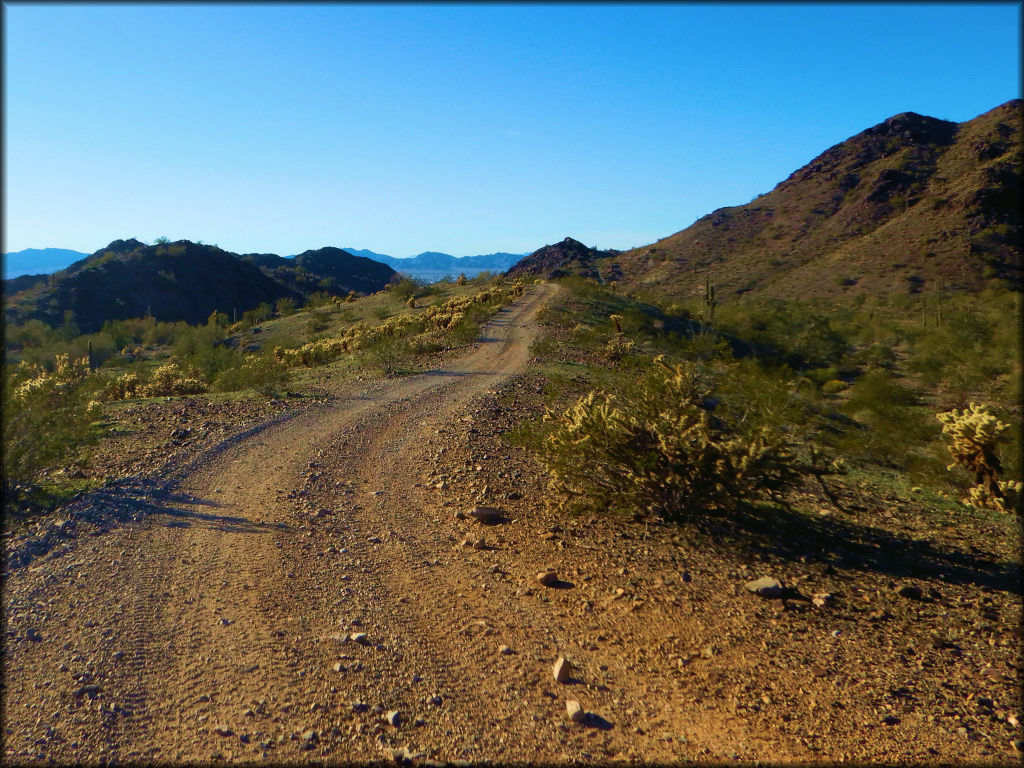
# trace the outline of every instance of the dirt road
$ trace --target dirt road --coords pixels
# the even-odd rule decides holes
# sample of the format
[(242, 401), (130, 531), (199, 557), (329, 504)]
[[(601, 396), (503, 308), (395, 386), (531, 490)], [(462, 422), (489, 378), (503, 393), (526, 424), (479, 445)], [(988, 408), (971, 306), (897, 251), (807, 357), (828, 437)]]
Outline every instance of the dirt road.
[[(364, 740), (349, 731), (351, 715), (384, 701), (409, 728), (417, 711), (451, 712), (453, 688), (472, 693), (480, 681), (460, 679), (454, 606), (432, 590), (441, 544), (431, 522), (438, 517), (413, 479), (428, 436), (457, 415), (471, 397), (523, 367), (532, 333), (531, 319), (552, 288), (543, 285), (516, 306), (501, 311), (486, 327), (479, 347), (446, 370), (377, 385), (333, 407), (314, 410), (263, 431), (220, 453), (187, 477), (139, 522), (132, 522), (56, 560), (26, 570), (21, 578), (39, 580), (36, 590), (12, 585), (22, 599), (45, 598), (45, 620), (35, 613), (42, 641), (13, 644), (7, 663), (7, 757), (204, 760), (214, 756), (330, 754), (381, 756), (371, 733), (383, 719), (371, 710)], [(15, 603), (9, 615), (15, 625), (23, 611), (41, 606)], [(359, 628), (366, 637), (359, 642), (342, 641)]]
[[(716, 554), (682, 549), (669, 529), (649, 532), (612, 521), (556, 520), (544, 508), (540, 481), (509, 446), (493, 438), (504, 411), (496, 397), (514, 402), (535, 329), (534, 316), (556, 288), (540, 285), (491, 321), (476, 349), (443, 370), (342, 391), (331, 401), (206, 454), (169, 491), (154, 492), (112, 528), (93, 531), (9, 574), (5, 584), (4, 748), (8, 762), (393, 761), (514, 761), (735, 759), (812, 760), (819, 756), (902, 759), (929, 753), (952, 755), (946, 736), (924, 721), (913, 737), (880, 723), (875, 710), (853, 716), (868, 701), (859, 680), (920, 675), (888, 650), (884, 664), (857, 655), (875, 644), (874, 629), (855, 612), (775, 610), (736, 586), (762, 573)], [(799, 564), (775, 567), (773, 574), (821, 591), (839, 591), (837, 577), (811, 576)], [(507, 513), (493, 526), (459, 518), (481, 499)], [(555, 682), (551, 667), (560, 655), (576, 667), (566, 682)], [(566, 700), (577, 700), (588, 714), (581, 724), (567, 718)], [(559, 581), (541, 587), (535, 574), (553, 568)], [(1001, 692), (1010, 678), (991, 680)]]

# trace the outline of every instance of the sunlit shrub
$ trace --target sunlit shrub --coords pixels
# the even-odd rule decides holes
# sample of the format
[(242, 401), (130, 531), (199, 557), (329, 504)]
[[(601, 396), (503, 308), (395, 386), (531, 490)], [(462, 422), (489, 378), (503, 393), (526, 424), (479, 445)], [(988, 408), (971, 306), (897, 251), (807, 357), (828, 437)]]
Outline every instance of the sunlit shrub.
[(73, 360), (66, 355), (58, 355), (51, 372), (37, 365), (22, 363), (8, 371), (3, 392), (3, 480), (5, 496), (17, 495), (33, 484), (43, 472), (68, 456), (88, 438), (91, 425), (100, 415), (100, 407), (92, 398), (98, 387), (97, 376), (90, 372), (86, 357)]
[(194, 369), (188, 368), (182, 369), (177, 361), (172, 361), (156, 369), (150, 379), (141, 387), (141, 394), (146, 397), (187, 395), (203, 393), (207, 391), (207, 386), (198, 376)]
[(973, 506), (1007, 511), (1014, 507), (1014, 496), (1019, 496), (1020, 483), (999, 480), (1003, 467), (996, 451), (1000, 443), (1005, 441), (1010, 425), (1000, 420), (987, 405), (971, 403), (964, 410), (954, 409), (936, 416), (942, 425), (942, 432), (952, 440), (948, 450), (954, 462), (947, 468), (951, 470), (958, 466), (964, 469), (971, 475), (974, 486), (969, 491), (965, 501)]
[(554, 427), (544, 440), (541, 457), (551, 477), (550, 485), (559, 508), (566, 511), (614, 509), (657, 513), (669, 517), (681, 517), (709, 507), (729, 507), (741, 501), (785, 490), (799, 477), (789, 445), (781, 434), (765, 427), (743, 435), (710, 410), (711, 388), (692, 365), (667, 366), (659, 356), (660, 367), (626, 397), (592, 391), (560, 415), (549, 411), (544, 419)]

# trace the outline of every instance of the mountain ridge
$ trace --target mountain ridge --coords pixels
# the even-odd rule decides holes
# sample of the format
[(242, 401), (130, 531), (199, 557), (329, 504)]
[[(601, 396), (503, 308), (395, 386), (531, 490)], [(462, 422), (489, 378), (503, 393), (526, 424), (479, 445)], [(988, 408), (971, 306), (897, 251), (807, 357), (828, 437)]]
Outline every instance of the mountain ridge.
[(679, 232), (597, 263), (600, 279), (681, 295), (699, 293), (710, 276), (722, 298), (752, 292), (783, 298), (820, 297), (862, 293), (892, 294), (920, 292), (923, 288), (977, 290), (993, 279), (1017, 287), (1021, 278), (1020, 240), (1021, 130), (1024, 102), (1017, 98), (961, 124), (908, 112), (900, 113), (825, 150), (766, 193), (743, 205), (718, 208)]
[[(367, 293), (382, 289), (396, 276), (390, 267), (331, 248), (307, 252), (287, 261), (272, 254), (253, 255), (252, 260), (213, 246), (184, 240), (147, 245), (132, 238), (118, 241), (17, 292), (7, 290), (13, 283), (5, 284), (5, 318), (15, 323), (36, 319), (54, 327), (72, 323), (82, 332), (97, 332), (106, 320), (150, 316), (160, 321), (202, 323), (213, 311), (232, 314), (286, 298), (298, 303), (317, 290), (342, 296), (350, 291)], [(269, 266), (252, 263), (263, 259)]]

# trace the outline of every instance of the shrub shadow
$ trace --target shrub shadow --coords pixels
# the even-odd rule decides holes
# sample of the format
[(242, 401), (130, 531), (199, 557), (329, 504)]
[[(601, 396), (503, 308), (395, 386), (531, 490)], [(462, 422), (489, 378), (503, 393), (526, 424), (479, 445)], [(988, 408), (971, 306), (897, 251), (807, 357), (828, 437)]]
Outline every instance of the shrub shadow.
[(787, 560), (822, 564), (836, 568), (885, 574), (893, 579), (938, 578), (950, 584), (972, 585), (1018, 595), (1022, 594), (1020, 568), (1017, 562), (996, 560), (950, 547), (940, 549), (934, 543), (835, 515), (817, 517), (799, 512), (787, 506), (746, 506), (730, 513), (711, 513), (706, 518), (683, 523), (702, 539), (701, 545), (714, 549), (745, 550), (754, 554), (771, 555)]

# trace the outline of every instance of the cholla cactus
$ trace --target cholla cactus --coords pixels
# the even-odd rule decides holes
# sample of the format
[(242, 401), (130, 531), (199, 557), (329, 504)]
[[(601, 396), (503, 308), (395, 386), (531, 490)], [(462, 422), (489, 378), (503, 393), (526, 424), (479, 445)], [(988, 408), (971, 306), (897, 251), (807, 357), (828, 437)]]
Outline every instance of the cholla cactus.
[(709, 391), (706, 383), (691, 366), (669, 366), (659, 357), (661, 369), (633, 391), (628, 399), (601, 392), (591, 392), (562, 414), (547, 412), (544, 420), (555, 425), (544, 441), (542, 459), (551, 477), (550, 486), (561, 510), (625, 507), (682, 517), (700, 506), (729, 506), (741, 500), (785, 489), (796, 477), (795, 464), (783, 438), (763, 431), (747, 437), (736, 434), (704, 407)]
[(937, 418), (942, 424), (942, 431), (952, 439), (952, 443), (948, 448), (953, 460), (948, 469), (960, 466), (972, 475), (974, 485), (965, 501), (973, 506), (1006, 511), (1006, 495), (999, 480), (1002, 466), (996, 452), (997, 444), (1003, 440), (1010, 425), (997, 418), (986, 405), (970, 403), (965, 410), (954, 409), (948, 412), (937, 414)]
[(151, 378), (142, 389), (142, 394), (149, 397), (160, 396), (170, 396), (198, 394), (208, 391), (206, 385), (191, 368), (182, 369), (177, 361), (171, 361), (157, 369)]
[(136, 396), (140, 389), (141, 383), (138, 376), (133, 373), (126, 373), (110, 382), (103, 393), (106, 400), (118, 400), (131, 398)]
[[(392, 338), (405, 337), (434, 332), (444, 333), (451, 330), (465, 318), (468, 310), (475, 304), (510, 301), (521, 296), (524, 290), (522, 285), (514, 285), (507, 288), (490, 288), (480, 291), (476, 296), (454, 298), (438, 306), (430, 306), (416, 312), (394, 316), (375, 326), (359, 323), (350, 326), (338, 337), (313, 341), (295, 349), (275, 348), (273, 353), (275, 360), (289, 366), (304, 366), (308, 367), (324, 365), (338, 359), (343, 355), (372, 347), (381, 337)], [(416, 303), (410, 298), (410, 307)]]
[(91, 398), (99, 383), (95, 374), (90, 372), (87, 357), (72, 360), (66, 353), (56, 356), (53, 371), (48, 371), (40, 366), (23, 362), (8, 371), (3, 389), (2, 427), (3, 437), (3, 476), (0, 484), (6, 493), (12, 490), (16, 493), (32, 484), (42, 471), (53, 466), (67, 456), (88, 436), (92, 423), (100, 416)]

